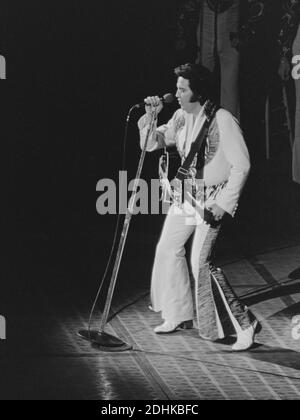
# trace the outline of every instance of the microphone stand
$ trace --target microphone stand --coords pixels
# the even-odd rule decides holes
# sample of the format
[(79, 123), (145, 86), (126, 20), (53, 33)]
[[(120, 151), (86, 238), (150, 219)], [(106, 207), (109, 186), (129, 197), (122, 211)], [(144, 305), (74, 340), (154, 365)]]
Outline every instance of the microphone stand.
[[(120, 238), (112, 275), (102, 316), (98, 330), (85, 329), (78, 332), (78, 335), (82, 338), (105, 349), (111, 349), (111, 351), (123, 351), (132, 349), (132, 346), (123, 341), (117, 337), (107, 333), (104, 330), (109, 314), (121, 262), (132, 216), (134, 215), (134, 208), (136, 201), (137, 190), (139, 183), (150, 135), (153, 129), (157, 116), (157, 111), (154, 111), (151, 116), (151, 120), (147, 131), (145, 143), (141, 154), (132, 193), (126, 213), (122, 231)], [(130, 110), (127, 117), (127, 123), (129, 120), (131, 112), (137, 106), (133, 106)]]

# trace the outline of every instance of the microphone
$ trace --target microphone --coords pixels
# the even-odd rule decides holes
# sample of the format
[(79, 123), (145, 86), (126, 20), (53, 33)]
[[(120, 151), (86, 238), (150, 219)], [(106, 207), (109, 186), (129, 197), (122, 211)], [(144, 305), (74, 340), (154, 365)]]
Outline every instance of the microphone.
[[(166, 94), (162, 96), (164, 97), (160, 97), (159, 100), (164, 104), (169, 104), (173, 102), (174, 101), (174, 97), (173, 94), (169, 93)], [(147, 106), (146, 105), (145, 101), (144, 101), (140, 103), (135, 105), (134, 108), (141, 108), (145, 106)]]

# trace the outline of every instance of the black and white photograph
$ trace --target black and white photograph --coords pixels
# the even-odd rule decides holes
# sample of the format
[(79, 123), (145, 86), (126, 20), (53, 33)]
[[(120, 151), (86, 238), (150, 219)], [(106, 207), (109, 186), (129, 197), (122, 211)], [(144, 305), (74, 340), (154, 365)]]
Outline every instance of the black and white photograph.
[(94, 401), (95, 414), (131, 417), (146, 415), (202, 415), (202, 400), (300, 400), (300, 0), (84, 0), (2, 0), (0, 8), (0, 63), (2, 164), (2, 248), (0, 294), (0, 400), (43, 400)]

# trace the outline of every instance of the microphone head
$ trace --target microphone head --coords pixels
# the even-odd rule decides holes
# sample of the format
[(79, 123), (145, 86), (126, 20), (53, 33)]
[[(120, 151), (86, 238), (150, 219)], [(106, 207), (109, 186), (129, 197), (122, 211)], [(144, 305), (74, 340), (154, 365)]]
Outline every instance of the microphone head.
[(163, 102), (167, 104), (169, 104), (173, 102), (174, 100), (174, 95), (172, 93), (168, 93), (164, 95), (163, 98)]
[[(169, 104), (173, 102), (174, 100), (174, 95), (170, 93), (168, 93), (158, 99), (164, 104)], [(145, 101), (142, 101), (144, 102), (134, 105), (132, 109), (137, 109), (145, 107)]]

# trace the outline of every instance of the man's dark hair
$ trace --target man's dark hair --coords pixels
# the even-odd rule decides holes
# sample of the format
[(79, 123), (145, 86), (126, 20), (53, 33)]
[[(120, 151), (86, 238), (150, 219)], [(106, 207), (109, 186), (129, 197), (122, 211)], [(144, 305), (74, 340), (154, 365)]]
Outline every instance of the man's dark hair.
[(211, 76), (211, 72), (205, 67), (198, 64), (194, 64), (189, 63), (176, 67), (174, 71), (177, 78), (182, 77), (188, 80), (190, 89), (194, 92), (190, 102), (195, 102), (199, 101), (202, 106), (205, 102), (205, 101), (212, 98)]

